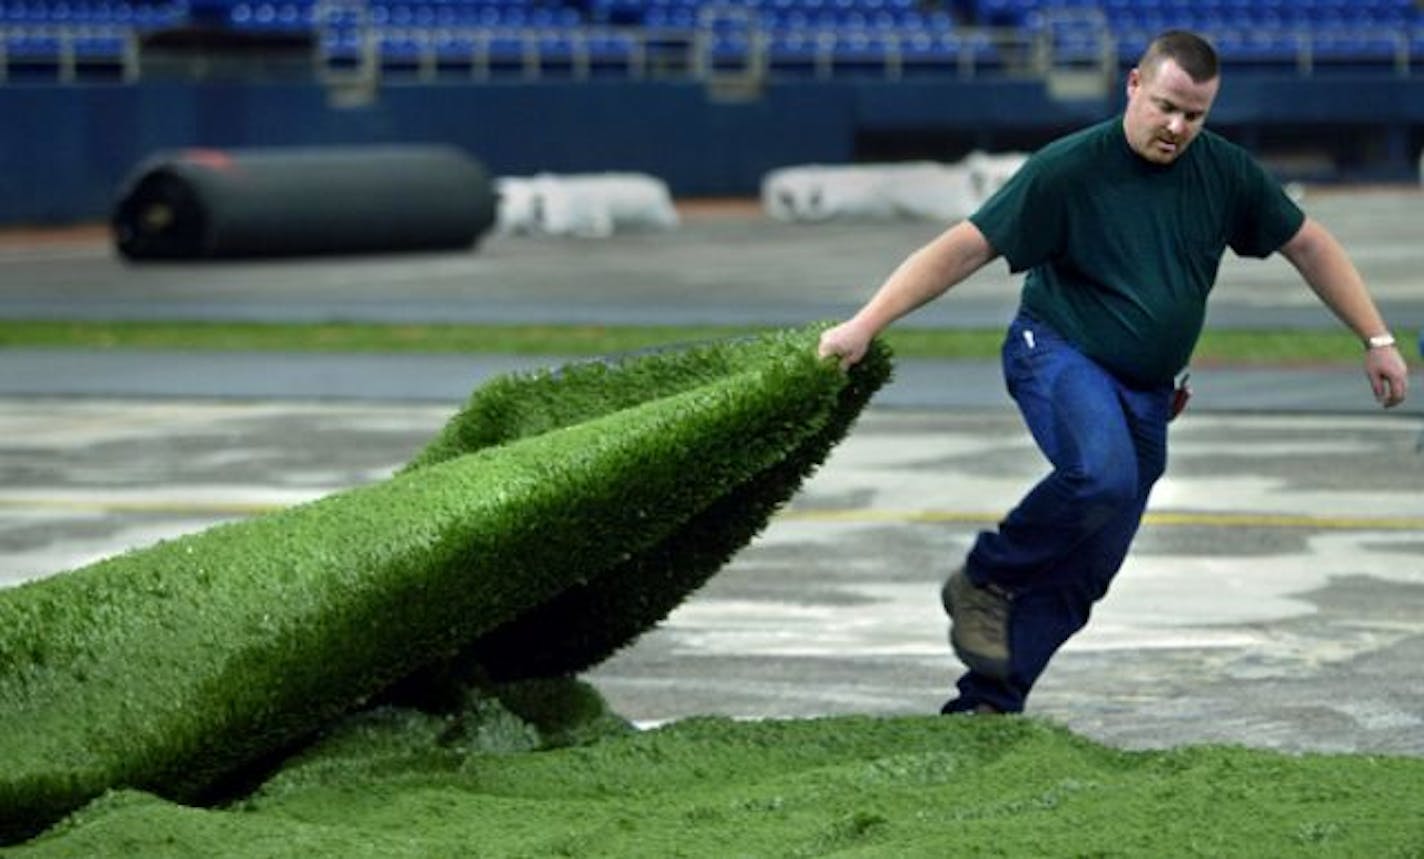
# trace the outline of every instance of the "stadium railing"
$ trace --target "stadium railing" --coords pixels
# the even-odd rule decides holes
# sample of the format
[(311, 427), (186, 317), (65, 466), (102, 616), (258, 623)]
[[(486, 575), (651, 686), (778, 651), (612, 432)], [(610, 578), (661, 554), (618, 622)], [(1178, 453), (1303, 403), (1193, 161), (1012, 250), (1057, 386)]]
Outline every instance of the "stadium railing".
[(175, 25), (187, 16), (187, 8), (183, 0), (0, 0), (0, 83), (35, 79), (68, 82), (98, 78), (131, 81), (140, 74), (140, 41), (143, 34)]
[(1411, 0), (1207, 0), (1190, 4), (1179, 0), (972, 0), (932, 8), (910, 0), (576, 0), (578, 5), (553, 5), (535, 0), (199, 0), (208, 5), (193, 8), (185, 1), (133, 3), (122, 0), (0, 0), (0, 81), (45, 77), (67, 82), (101, 75), (130, 81), (144, 74), (145, 40), (162, 29), (201, 26), (249, 35), (310, 38), (313, 73), (417, 81), (448, 79), (740, 78), (751, 81), (864, 77), (892, 80), (921, 76), (1045, 75), (1063, 69), (1115, 78), (1132, 65), (1152, 35), (1174, 26), (1194, 29), (1215, 40), (1226, 66), (1302, 77), (1344, 71), (1405, 76), (1424, 74), (1424, 16)]

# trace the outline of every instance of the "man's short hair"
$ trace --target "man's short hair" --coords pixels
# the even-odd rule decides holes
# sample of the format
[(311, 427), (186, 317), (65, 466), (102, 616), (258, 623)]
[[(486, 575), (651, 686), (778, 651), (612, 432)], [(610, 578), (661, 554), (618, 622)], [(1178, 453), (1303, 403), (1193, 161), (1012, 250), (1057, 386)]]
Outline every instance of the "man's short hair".
[(1184, 30), (1170, 30), (1160, 34), (1151, 42), (1138, 62), (1138, 68), (1144, 75), (1154, 71), (1164, 60), (1171, 59), (1196, 83), (1202, 83), (1216, 78), (1219, 73), (1219, 62), (1217, 52), (1209, 42), (1194, 33)]

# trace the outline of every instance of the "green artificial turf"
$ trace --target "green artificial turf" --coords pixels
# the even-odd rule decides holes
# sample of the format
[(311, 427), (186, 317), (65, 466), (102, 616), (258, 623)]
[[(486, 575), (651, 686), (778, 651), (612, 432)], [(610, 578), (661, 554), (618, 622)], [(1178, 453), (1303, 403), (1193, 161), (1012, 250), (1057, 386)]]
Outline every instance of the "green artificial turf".
[[(0, 347), (129, 348), (226, 350), (265, 350), (501, 354), (576, 356), (616, 354), (673, 343), (720, 339), (765, 330), (743, 327), (651, 327), (576, 325), (478, 325), (325, 323), (321, 324), (277, 323), (47, 321), (0, 321)], [(1358, 363), (1362, 353), (1357, 339), (1345, 330), (1281, 330), (1208, 330), (1203, 336), (1194, 359), (1198, 363), (1288, 364), (1293, 363)], [(895, 326), (884, 337), (896, 355), (902, 358), (994, 358), (1003, 336), (1000, 330), (933, 329)]]
[(1418, 807), (1424, 760), (1359, 756), (1293, 755), (1223, 746), (1131, 753), (1100, 746), (1043, 721), (1018, 717), (855, 717), (751, 722), (699, 717), (636, 733), (601, 711), (586, 688), (559, 693), (585, 699), (581, 708), (557, 703), (552, 710), (582, 709), (587, 728), (574, 746), (550, 743), (538, 712), (517, 715), (502, 698), (473, 694), (463, 707), (441, 715), (387, 707), (353, 716), (243, 799), (221, 809), (182, 806), (136, 790), (112, 791), (29, 845), (3, 852), (6, 857), (497, 857), (897, 857), (995, 856), (1412, 857), (1424, 856), (1424, 819)]
[(816, 387), (832, 381), (838, 392), (818, 428), (784, 453), (779, 463), (754, 475), (687, 520), (666, 539), (626, 556), (622, 562), (570, 587), (552, 599), (486, 635), (452, 658), (432, 665), (418, 683), (435, 692), (473, 666), (497, 681), (573, 674), (592, 667), (655, 626), (765, 527), (776, 509), (792, 498), (804, 479), (824, 461), (892, 371), (889, 351), (877, 339), (859, 363), (844, 375), (812, 357), (820, 329), (812, 326), (771, 335), (727, 338), (676, 349), (649, 350), (619, 358), (570, 363), (553, 372), (508, 376), (483, 385), (403, 470), (402, 474), (591, 419), (737, 375), (746, 364), (770, 362), (778, 353), (782, 362), (822, 371), (800, 376), (781, 390), (787, 400), (808, 399)]
[[(147, 576), (132, 556), (103, 563), (126, 575), (95, 578), (94, 599), (37, 601), (40, 610), (11, 616), (0, 663), (29, 672), (11, 674), (9, 733), (16, 743), (0, 764), (0, 782), (22, 763), (74, 775), (61, 794), (93, 800), (27, 843), (0, 850), (3, 857), (249, 857), (400, 856), (587, 857), (1300, 856), (1424, 857), (1424, 816), (1418, 811), (1424, 759), (1367, 756), (1290, 755), (1225, 746), (1131, 753), (1100, 746), (1040, 720), (1015, 717), (850, 717), (759, 722), (700, 717), (639, 733), (608, 710), (591, 687), (559, 677), (489, 687), (485, 678), (462, 677), (448, 694), (418, 702), (378, 696), (352, 714), (325, 705), (316, 735), (284, 732), (265, 768), (228, 787), (221, 803), (171, 788), (194, 776), (159, 766), (160, 783), (121, 778), (96, 796), (83, 751), (132, 716), (131, 737), (142, 737), (145, 713), (164, 703), (142, 684), (144, 674), (191, 676), (192, 660), (214, 644), (214, 627), (179, 627), (153, 607), (187, 600), (187, 577), (202, 585), (211, 570), (176, 558), (195, 543), (186, 538), (166, 547), (182, 577)], [(468, 427), (457, 420), (402, 480), (411, 492), (443, 474), (454, 476), (517, 439), (565, 425), (563, 398), (489, 411)], [(222, 702), (242, 691), (261, 705), (267, 681), (209, 686), (204, 722), (223, 728), (232, 719)], [(603, 341), (593, 352), (617, 352), (714, 336), (708, 329), (634, 329), (649, 340)], [(304, 624), (292, 624), (280, 657), (297, 673), (338, 668), (339, 662), (310, 660)], [(279, 336), (274, 346), (230, 345), (221, 348), (303, 348), (301, 337), (326, 328), (369, 328), (377, 339), (396, 330), (375, 326), (254, 326)], [(309, 542), (312, 568), (334, 565), (365, 537), (357, 521), (347, 539)], [(347, 625), (367, 647), (374, 616), (390, 622), (392, 611), (427, 615), (417, 600), (381, 598), (378, 611)], [(182, 644), (141, 650), (152, 666), (112, 649), (112, 672), (91, 683), (113, 640), (141, 642), (146, 636)], [(687, 542), (653, 542), (643, 562), (664, 567), (687, 546), (721, 548), (692, 531)], [(289, 677), (268, 652), (253, 649), (233, 678)], [(37, 631), (91, 615), (105, 621), (94, 636), (47, 637)], [(942, 333), (979, 358), (997, 349), (997, 332)], [(242, 557), (281, 551), (285, 524), (270, 533), (253, 528)], [(772, 499), (800, 477), (763, 469), (751, 484)], [(538, 451), (538, 462), (566, 462), (584, 458), (591, 433), (574, 447)], [(18, 712), (38, 700), (57, 714), (54, 736), (46, 738), (43, 721)], [(349, 592), (306, 619), (354, 616)], [(97, 701), (119, 718), (91, 725), (82, 710)], [(250, 627), (239, 600), (231, 611), (204, 604), (230, 622)], [(206, 748), (214, 735), (197, 731), (180, 737), (188, 750)], [(816, 456), (844, 427), (800, 443)], [(531, 352), (581, 354), (557, 337)], [(418, 502), (452, 509), (465, 502), (421, 492)], [(386, 499), (368, 531), (392, 527)], [(630, 439), (627, 420), (595, 435)], [(101, 687), (107, 698), (49, 692)], [(180, 342), (88, 344), (185, 348)], [(58, 736), (64, 755), (34, 751)], [(422, 541), (422, 530), (394, 523), (397, 531)], [(177, 707), (163, 719), (198, 723)], [(491, 351), (490, 339), (478, 343), (447, 349)], [(713, 507), (709, 526), (734, 513)], [(687, 399), (667, 409), (669, 417), (689, 408)], [(946, 345), (904, 346), (901, 355)], [(625, 447), (637, 462), (646, 442)], [(1289, 360), (1323, 360), (1296, 349)], [(430, 605), (459, 606), (447, 594)], [(842, 408), (848, 421), (861, 403)], [(434, 650), (458, 648), (453, 638)], [(283, 617), (303, 607), (283, 605)]]
[[(769, 508), (753, 518), (713, 515), (723, 501), (775, 476), (768, 495), (784, 498), (829, 447), (816, 440), (859, 410), (839, 405), (850, 378), (813, 355), (814, 329), (610, 363), (596, 362), (495, 384), (505, 396), (476, 397), (483, 414), (518, 412), (522, 394), (535, 401), (573, 388), (583, 393), (583, 418), (507, 434), (503, 443), (468, 452), (447, 449), (437, 460), (393, 478), (264, 516), (219, 526), (0, 592), (0, 842), (27, 838), (108, 788), (144, 788), (178, 801), (197, 801), (229, 786), (235, 773), (305, 740), (331, 720), (567, 592), (616, 572), (619, 586), (638, 598), (666, 590), (668, 610), (689, 591), (639, 577), (687, 562), (705, 579), (767, 519)], [(628, 620), (599, 614), (619, 635), (575, 637), (560, 650), (587, 666), (661, 617), (656, 613)], [(651, 390), (642, 381), (673, 364), (682, 385)], [(647, 561), (627, 571), (628, 560), (650, 554)], [(601, 388), (618, 402), (600, 406)]]

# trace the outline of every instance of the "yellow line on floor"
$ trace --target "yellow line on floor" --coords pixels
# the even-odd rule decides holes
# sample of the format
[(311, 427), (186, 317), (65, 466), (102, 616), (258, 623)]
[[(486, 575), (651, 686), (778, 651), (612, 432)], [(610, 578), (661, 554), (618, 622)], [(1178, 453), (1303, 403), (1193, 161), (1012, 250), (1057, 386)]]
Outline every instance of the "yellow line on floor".
[[(1345, 516), (1298, 514), (1213, 513), (1162, 511), (1148, 513), (1144, 520), (1147, 525), (1164, 526), (1230, 528), (1295, 528), (1325, 530), (1388, 530), (1395, 531), (1424, 530), (1424, 517), (1408, 516)], [(780, 514), (781, 518), (796, 521), (860, 523), (938, 523), (990, 525), (998, 521), (1002, 514), (973, 511), (843, 509), (791, 509)]]
[(277, 511), (292, 505), (265, 502), (149, 500), (36, 498), (0, 498), (0, 508), (39, 510), (54, 510), (77, 513), (151, 513), (181, 515), (226, 516), (253, 516)]
[[(1424, 516), (1341, 516), (1337, 515), (1159, 511), (1146, 514), (1145, 523), (1152, 526), (1226, 528), (1292, 528), (1322, 530), (1349, 530), (1424, 531)], [(133, 499), (12, 497), (0, 499), (0, 509), (55, 510), (78, 513), (145, 513), (204, 516), (253, 516), (277, 511), (291, 505), (266, 502), (154, 500)], [(932, 523), (991, 525), (999, 520), (1002, 514), (978, 511), (868, 509), (864, 508), (789, 508), (780, 512), (777, 518), (791, 521), (860, 524), (899, 524)]]

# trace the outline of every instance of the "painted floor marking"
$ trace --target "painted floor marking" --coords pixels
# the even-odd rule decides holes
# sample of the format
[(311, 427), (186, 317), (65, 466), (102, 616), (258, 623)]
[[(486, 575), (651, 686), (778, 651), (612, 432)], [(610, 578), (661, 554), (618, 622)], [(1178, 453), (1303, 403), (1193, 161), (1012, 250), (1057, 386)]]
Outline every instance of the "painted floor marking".
[[(1199, 513), (1184, 511), (1153, 511), (1146, 514), (1144, 522), (1151, 525), (1164, 526), (1237, 528), (1303, 528), (1325, 530), (1424, 530), (1424, 517), (1410, 516), (1359, 516), (1241, 513)], [(977, 511), (846, 509), (793, 510), (780, 513), (780, 518), (796, 521), (813, 522), (874, 523), (941, 523), (992, 524), (999, 521), (1003, 514)]]
[[(1148, 511), (1144, 523), (1155, 526), (1226, 528), (1270, 528), (1332, 530), (1424, 531), (1424, 516), (1368, 516), (1170, 511)], [(207, 501), (156, 499), (77, 498), (50, 497), (0, 497), (0, 509), (19, 510), (51, 510), (78, 513), (145, 513), (211, 516), (255, 516), (277, 511), (292, 505), (257, 501), (247, 502), (219, 500)], [(779, 512), (775, 518), (791, 521), (817, 523), (876, 524), (916, 524), (935, 523), (991, 525), (1002, 519), (1002, 513), (926, 509), (910, 510), (854, 508), (792, 509)]]

